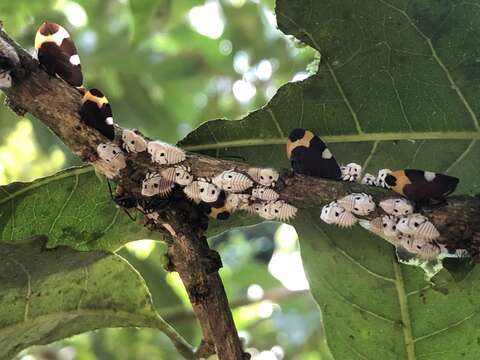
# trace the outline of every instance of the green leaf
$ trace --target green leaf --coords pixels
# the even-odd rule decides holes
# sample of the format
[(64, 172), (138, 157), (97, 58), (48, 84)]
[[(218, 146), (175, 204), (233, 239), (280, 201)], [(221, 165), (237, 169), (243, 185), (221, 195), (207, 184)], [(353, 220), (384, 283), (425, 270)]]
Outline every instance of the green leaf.
[[(318, 73), (307, 80), (283, 86), (269, 104), (240, 121), (215, 120), (204, 124), (179, 143), (188, 149), (216, 156), (241, 156), (251, 163), (279, 167), (288, 166), (284, 148), (287, 134), (297, 126), (311, 129), (324, 139), (340, 163), (355, 162), (361, 164), (366, 172), (375, 173), (380, 169), (418, 168), (450, 174), (461, 179), (457, 193), (478, 194), (480, 187), (480, 159), (479, 90), (480, 73), (477, 69), (478, 48), (474, 40), (480, 36), (479, 6), (472, 2), (432, 1), (389, 2), (385, 0), (356, 2), (325, 0), (321, 2), (277, 0), (276, 12), (279, 28), (320, 51), (322, 57)], [(422, 270), (397, 264), (391, 246), (358, 227), (353, 230), (340, 230), (323, 224), (319, 218), (320, 209), (306, 209), (299, 213), (294, 223), (299, 234), (303, 258), (314, 297), (321, 307), (329, 345), (336, 359), (434, 359), (477, 359), (480, 354), (476, 334), (479, 322), (477, 315), (480, 304), (475, 291), (480, 275), (476, 267), (463, 281), (456, 282), (445, 270), (435, 277), (436, 287), (426, 282)]]
[(119, 256), (100, 252), (78, 252), (62, 246), (49, 250), (44, 247), (46, 239), (37, 238), (32, 240), (14, 244), (0, 243), (0, 307), (2, 311), (0, 315), (0, 359), (10, 359), (21, 350), (33, 344), (45, 344), (83, 332), (104, 327), (149, 327), (161, 330), (174, 340), (187, 354), (188, 346), (164, 320), (154, 310), (150, 294), (139, 274), (124, 260)]
[(117, 208), (111, 198), (105, 179), (98, 178), (91, 167), (74, 167), (45, 178), (39, 179), (29, 183), (13, 183), (6, 186), (0, 187), (0, 241), (12, 243), (24, 239), (39, 235), (44, 235), (48, 237), (47, 247), (54, 247), (60, 245), (65, 245), (78, 250), (116, 250), (127, 242), (151, 237), (153, 234), (144, 227), (130, 219), (121, 209)]

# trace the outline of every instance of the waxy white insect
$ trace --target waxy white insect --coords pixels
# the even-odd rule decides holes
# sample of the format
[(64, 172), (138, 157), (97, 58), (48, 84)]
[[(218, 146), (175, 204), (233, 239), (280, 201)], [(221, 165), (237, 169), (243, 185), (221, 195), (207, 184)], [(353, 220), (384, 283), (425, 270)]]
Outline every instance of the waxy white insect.
[(352, 227), (357, 222), (357, 218), (350, 212), (346, 210), (340, 206), (335, 202), (331, 202), (330, 204), (323, 206), (320, 217), (325, 223), (329, 224), (333, 224), (338, 226), (344, 228)]
[(176, 165), (161, 171), (161, 175), (166, 179), (182, 186), (186, 186), (190, 184), (193, 180), (193, 176), (191, 173), (191, 169), (189, 166), (181, 165)]
[(274, 187), (279, 178), (279, 173), (275, 170), (271, 168), (265, 168), (253, 167), (248, 169), (247, 173), (253, 180), (261, 185), (268, 187)]
[(385, 179), (387, 175), (391, 173), (391, 170), (389, 169), (382, 169), (380, 170), (379, 171), (377, 177), (375, 181), (375, 185), (379, 187), (388, 188), (390, 187), (385, 183)]
[(162, 197), (168, 196), (171, 192), (174, 186), (174, 183), (167, 180), (157, 173), (147, 173), (145, 178), (142, 183), (142, 188), (141, 192), (143, 196), (149, 197), (158, 195)]
[(440, 234), (433, 224), (428, 220), (428, 218), (420, 214), (415, 213), (401, 218), (400, 219), (397, 224), (397, 229), (402, 233), (414, 236), (415, 238), (419, 238), (429, 240), (434, 240), (438, 238)]
[(227, 211), (232, 212), (236, 211), (237, 210), (247, 210), (249, 206), (250, 195), (246, 194), (241, 194), (229, 193), (226, 198), (225, 207)]
[(341, 179), (344, 181), (354, 182), (358, 181), (361, 177), (362, 170), (362, 166), (358, 164), (354, 163), (350, 163), (348, 164), (340, 167), (341, 173)]
[(272, 220), (276, 219), (282, 221), (287, 221), (293, 218), (296, 214), (297, 208), (289, 204), (282, 200), (268, 202), (264, 204), (259, 215), (263, 218), (268, 220)]
[(213, 184), (222, 189), (231, 192), (241, 192), (247, 190), (253, 186), (253, 181), (249, 177), (244, 174), (237, 172), (233, 170), (227, 170), (216, 176), (212, 180)]
[(125, 129), (122, 132), (122, 147), (128, 152), (138, 153), (143, 152), (147, 150), (147, 141), (140, 135), (135, 132), (135, 130)]
[(404, 198), (393, 198), (391, 199), (384, 200), (379, 203), (380, 207), (388, 214), (396, 216), (403, 216), (408, 215), (413, 213), (414, 207), (412, 203), (408, 200)]
[(262, 200), (269, 201), (274, 201), (278, 199), (279, 198), (279, 194), (277, 192), (270, 188), (261, 186), (259, 186), (252, 189), (252, 197), (255, 198)]
[(126, 160), (124, 155), (121, 149), (117, 145), (110, 143), (102, 143), (97, 146), (97, 152), (100, 158), (104, 163), (99, 166), (99, 168), (103, 168), (106, 174), (110, 179), (118, 175), (119, 171), (126, 167)]
[(375, 202), (373, 200), (371, 195), (364, 193), (353, 193), (338, 200), (337, 199), (337, 204), (344, 209), (353, 213), (360, 216), (364, 216), (369, 214), (375, 210), (376, 206)]
[(148, 152), (151, 156), (153, 162), (161, 164), (176, 164), (185, 160), (186, 156), (185, 152), (181, 149), (172, 145), (159, 141), (150, 141), (147, 145)]
[(208, 179), (200, 178), (187, 185), (183, 190), (187, 197), (196, 202), (202, 201), (206, 203), (211, 203), (215, 202), (218, 198), (221, 192), (219, 188), (207, 180)]
[(361, 182), (361, 184), (372, 186), (375, 186), (376, 182), (376, 177), (373, 175), (369, 173), (366, 173), (362, 179)]

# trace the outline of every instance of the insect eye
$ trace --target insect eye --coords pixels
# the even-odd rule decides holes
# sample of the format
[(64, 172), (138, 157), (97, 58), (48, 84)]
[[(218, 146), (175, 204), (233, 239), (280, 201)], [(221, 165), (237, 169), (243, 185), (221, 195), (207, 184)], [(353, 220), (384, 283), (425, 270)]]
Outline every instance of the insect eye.
[(419, 249), (423, 248), (419, 245), (417, 245), (417, 249), (421, 250)]
[(272, 180), (274, 178), (271, 176), (269, 176), (269, 179)]
[(335, 212), (335, 216), (338, 217), (339, 215), (339, 213), (337, 212)]
[(277, 213), (280, 211), (276, 209), (274, 210), (276, 214)]
[(211, 193), (213, 195), (217, 192), (214, 190), (212, 190)]
[(111, 152), (115, 155), (117, 152), (114, 150)]
[(136, 142), (133, 140), (129, 143), (134, 144)]
[(394, 209), (393, 211), (394, 213), (398, 213), (398, 209)]
[(420, 226), (419, 225), (419, 223), (415, 222), (414, 225), (416, 227)]
[(180, 176), (180, 172), (179, 174), (178, 172), (174, 175), (179, 176)]
[(361, 197), (355, 197), (355, 200), (361, 200)]
[(156, 183), (154, 183), (154, 187), (157, 188), (160, 186)]
[(353, 209), (356, 211), (360, 210), (356, 207)]
[(203, 193), (204, 191), (203, 187), (202, 189), (201, 187), (200, 192)]
[(165, 152), (164, 154), (163, 152), (159, 155), (163, 157), (164, 155), (165, 157)]
[(383, 223), (383, 227), (386, 228), (387, 226), (387, 224), (385, 223)]

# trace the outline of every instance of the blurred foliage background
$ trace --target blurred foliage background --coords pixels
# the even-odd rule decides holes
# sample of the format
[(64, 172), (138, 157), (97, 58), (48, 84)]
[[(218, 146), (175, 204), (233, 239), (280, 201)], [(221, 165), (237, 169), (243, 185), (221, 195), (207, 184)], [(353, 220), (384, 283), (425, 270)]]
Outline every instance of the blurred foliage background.
[[(107, 95), (112, 105), (116, 122), (125, 127), (137, 128), (150, 137), (174, 143), (204, 121), (215, 118), (239, 119), (247, 113), (264, 105), (284, 82), (301, 80), (308, 76), (309, 65), (315, 62), (316, 55), (312, 49), (303, 47), (277, 30), (273, 12), (274, 0), (84, 0), (80, 1), (48, 0), (0, 1), (0, 17), (7, 32), (26, 48), (32, 48), (36, 29), (45, 20), (61, 23), (69, 30), (77, 45), (88, 87), (97, 87)], [(234, 230), (212, 239), (210, 244), (221, 253), (224, 265), (221, 273), (234, 313), (235, 320), (245, 344), (259, 360), (295, 359), (318, 360), (324, 346), (319, 310), (310, 296), (299, 253), (296, 233), (292, 227), (275, 223), (265, 223), (257, 227)], [(79, 163), (52, 133), (34, 118), (18, 118), (5, 107), (0, 107), (0, 185), (18, 180), (29, 181)], [(76, 336), (46, 347), (34, 347), (18, 356), (23, 360), (92, 360), (178, 359), (177, 355), (167, 339), (159, 332), (147, 329), (105, 329)], [(200, 333), (191, 312), (186, 294), (178, 277), (163, 271), (163, 245), (147, 240), (130, 244), (119, 252), (143, 275), (149, 287), (159, 313), (195, 345), (200, 342)]]

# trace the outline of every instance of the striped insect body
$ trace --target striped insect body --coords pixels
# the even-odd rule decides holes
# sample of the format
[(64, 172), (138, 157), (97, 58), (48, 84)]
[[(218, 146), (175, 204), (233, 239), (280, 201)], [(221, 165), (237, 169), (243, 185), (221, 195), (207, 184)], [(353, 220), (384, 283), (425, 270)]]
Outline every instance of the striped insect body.
[(379, 170), (377, 177), (375, 181), (375, 185), (379, 187), (387, 188), (391, 188), (390, 187), (385, 181), (386, 177), (391, 173), (391, 170), (389, 169), (383, 169)]
[(282, 221), (287, 221), (293, 218), (296, 214), (297, 208), (289, 204), (282, 200), (275, 201), (271, 201), (264, 204), (259, 215), (263, 218), (268, 220), (272, 220), (276, 219)]
[(158, 173), (147, 173), (145, 178), (142, 183), (142, 188), (141, 192), (143, 196), (151, 197), (154, 196), (166, 197), (170, 194), (174, 186), (174, 183), (169, 181), (165, 179)]
[(168, 180), (176, 183), (181, 186), (186, 186), (190, 184), (193, 180), (193, 176), (191, 173), (191, 169), (189, 166), (181, 165), (176, 165), (161, 171), (161, 175)]
[(440, 234), (433, 224), (428, 220), (428, 218), (420, 214), (415, 213), (402, 218), (398, 221), (397, 226), (398, 230), (403, 233), (414, 236), (415, 238), (419, 238), (429, 240), (434, 240), (438, 238)]
[(369, 173), (366, 173), (363, 177), (361, 181), (361, 184), (365, 185), (374, 186), (376, 185), (376, 177), (373, 175)]
[(247, 190), (253, 186), (253, 181), (249, 177), (244, 174), (237, 172), (233, 170), (228, 170), (223, 172), (212, 179), (213, 184), (222, 189), (231, 192), (241, 192)]
[(206, 203), (212, 203), (216, 201), (220, 195), (221, 191), (220, 189), (205, 178), (200, 178), (188, 185), (184, 188), (184, 192), (189, 198), (195, 202), (199, 202), (202, 201)]
[(146, 151), (147, 147), (147, 141), (140, 135), (134, 130), (124, 129), (122, 133), (122, 146), (127, 152), (138, 153)]
[(346, 196), (341, 199), (337, 200), (338, 205), (348, 211), (360, 216), (364, 216), (369, 214), (375, 210), (376, 206), (373, 200), (371, 195), (364, 193), (353, 193), (347, 196)]
[(126, 160), (124, 155), (121, 149), (117, 145), (110, 143), (102, 143), (97, 146), (97, 151), (99, 158), (106, 164), (99, 168), (103, 167), (109, 175), (108, 177), (111, 178), (119, 174), (117, 173), (126, 167)]
[(246, 194), (241, 194), (229, 193), (226, 198), (225, 206), (228, 212), (233, 212), (237, 210), (247, 210), (249, 206), (250, 195)]
[(340, 167), (341, 173), (341, 179), (344, 181), (355, 182), (360, 180), (361, 178), (362, 169), (361, 165), (354, 163), (350, 163), (348, 164)]
[(256, 202), (249, 205), (248, 206), (245, 210), (250, 213), (253, 214), (261, 215), (264, 207), (267, 204), (264, 202)]
[(263, 186), (270, 187), (274, 187), (279, 178), (279, 174), (276, 170), (269, 168), (262, 168), (254, 167), (248, 169), (247, 173), (254, 181)]
[(356, 224), (357, 218), (350, 212), (344, 209), (343, 207), (339, 206), (337, 202), (332, 202), (329, 204), (325, 205), (322, 209), (320, 217), (325, 223), (330, 224), (336, 225), (340, 227), (345, 228), (351, 227)]
[(255, 198), (262, 200), (269, 201), (274, 201), (278, 199), (279, 198), (279, 194), (277, 192), (270, 188), (261, 186), (259, 186), (252, 189), (252, 197)]
[(380, 202), (379, 206), (388, 214), (396, 216), (405, 216), (414, 213), (414, 207), (412, 203), (406, 199), (402, 198), (391, 198), (393, 199), (388, 199)]
[(164, 165), (167, 164), (176, 164), (185, 160), (186, 156), (185, 152), (181, 149), (172, 145), (159, 141), (150, 141), (147, 145), (147, 150), (150, 155), (153, 162)]
[(37, 31), (35, 38), (35, 42), (36, 56), (39, 62), (50, 76), (56, 75), (71, 85), (78, 88), (82, 87), (83, 81), (83, 76), (81, 68), (80, 61), (75, 45), (66, 29), (56, 23), (44, 22)]

